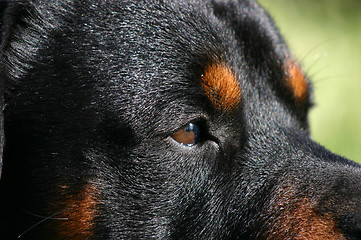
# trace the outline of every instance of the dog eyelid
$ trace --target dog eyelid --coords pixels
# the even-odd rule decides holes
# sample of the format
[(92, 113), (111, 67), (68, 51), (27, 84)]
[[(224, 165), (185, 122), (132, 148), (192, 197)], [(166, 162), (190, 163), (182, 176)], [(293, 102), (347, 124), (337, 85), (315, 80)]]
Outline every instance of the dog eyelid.
[(189, 123), (186, 127), (174, 133), (171, 137), (176, 141), (179, 143), (187, 146), (190, 147), (196, 144), (200, 141), (200, 127), (195, 123)]

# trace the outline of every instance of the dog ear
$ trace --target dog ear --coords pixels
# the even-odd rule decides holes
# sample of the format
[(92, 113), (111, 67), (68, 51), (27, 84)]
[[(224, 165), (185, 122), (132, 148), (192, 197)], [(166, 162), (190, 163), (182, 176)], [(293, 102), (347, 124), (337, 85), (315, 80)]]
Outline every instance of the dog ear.
[(5, 141), (4, 120), (5, 99), (6, 91), (10, 81), (9, 78), (15, 67), (9, 67), (13, 65), (9, 61), (12, 57), (8, 54), (6, 52), (10, 45), (11, 40), (13, 33), (14, 25), (21, 25), (20, 19), (24, 18), (25, 8), (25, 2), (12, 2), (0, 0), (0, 177), (1, 179), (2, 168), (4, 160), (3, 153)]
[(35, 59), (39, 50), (48, 39), (47, 33), (52, 33), (54, 28), (58, 27), (58, 16), (66, 12), (61, 6), (67, 6), (66, 1), (44, 1), (22, 0), (17, 1), (7, 0), (0, 0), (0, 177), (4, 160), (3, 157), (3, 150), (5, 142), (4, 127), (4, 109), (7, 104), (7, 100), (11, 98), (11, 93), (17, 90), (18, 86), (22, 83), (37, 60)]
[[(0, 61), (0, 179), (1, 177), (3, 161), (3, 153), (5, 137), (4, 134), (4, 112), (3, 114), (4, 106), (4, 97), (5, 87), (4, 85), (5, 79), (4, 64), (2, 51), (1, 50)], [(1, 0), (0, 5), (0, 38), (1, 48), (2, 50), (2, 46), (3, 40), (2, 42), (3, 35), (4, 17), (4, 13), (7, 6), (7, 2)]]
[(3, 157), (4, 139), (4, 117), (3, 113), (4, 105), (4, 93), (3, 95), (4, 90), (3, 77), (1, 77), (0, 80), (0, 179), (1, 177), (2, 168), (3, 162)]

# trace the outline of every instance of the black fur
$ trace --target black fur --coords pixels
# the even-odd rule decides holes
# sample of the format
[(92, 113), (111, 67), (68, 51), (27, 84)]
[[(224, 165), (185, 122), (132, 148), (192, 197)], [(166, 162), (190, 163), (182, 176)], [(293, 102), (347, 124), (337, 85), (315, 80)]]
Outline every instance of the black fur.
[[(1, 52), (1, 91), (5, 91), (5, 145), (0, 193), (0, 239), (12, 239), (19, 236), (23, 239), (307, 239), (307, 232), (316, 239), (339, 238), (342, 234), (345, 239), (361, 239), (361, 170), (359, 165), (329, 152), (312, 141), (308, 134), (307, 113), (312, 103), (312, 94), (303, 102), (298, 102), (285, 85), (285, 63), (291, 55), (273, 22), (264, 10), (252, 0), (225, 1), (217, 0), (160, 1), (70, 0), (57, 1), (25, 0), (10, 2), (4, 12)], [(206, 66), (214, 61), (226, 63), (240, 82), (242, 93), (241, 104), (231, 113), (214, 108), (202, 89), (200, 79)], [(169, 137), (190, 122), (195, 122), (201, 127), (202, 141), (191, 147), (180, 144)], [(333, 231), (329, 234), (316, 223), (320, 222)], [(1, 146), (4, 138), (1, 133)]]

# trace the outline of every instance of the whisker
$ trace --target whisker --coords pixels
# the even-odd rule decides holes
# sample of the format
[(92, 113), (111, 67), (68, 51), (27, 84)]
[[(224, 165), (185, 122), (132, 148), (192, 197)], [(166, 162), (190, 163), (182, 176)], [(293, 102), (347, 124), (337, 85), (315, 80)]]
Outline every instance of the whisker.
[(45, 219), (47, 218), (51, 220), (68, 220), (68, 218), (55, 218), (51, 217), (51, 218), (44, 216), (38, 215), (30, 212), (26, 210), (23, 210), (24, 212), (30, 215), (38, 218)]
[(316, 71), (312, 73), (310, 71), (307, 73), (309, 77), (310, 76), (315, 82), (316, 76), (317, 76), (323, 73), (331, 67), (328, 65), (326, 65), (320, 68)]
[(341, 79), (345, 79), (343, 78), (347, 77), (347, 73), (346, 75), (340, 74), (338, 75), (331, 75), (320, 78), (318, 78), (318, 79), (314, 81), (314, 86), (316, 86), (326, 81), (339, 81)]
[(314, 68), (317, 68), (320, 63), (324, 63), (320, 60), (323, 60), (326, 56), (327, 54), (325, 53), (320, 55), (315, 56), (312, 60), (312, 62), (310, 61), (311, 62), (307, 65), (309, 65), (306, 70), (306, 74), (307, 73), (311, 72)]
[(327, 39), (317, 44), (309, 50), (300, 58), (300, 62), (304, 62), (306, 58), (308, 58), (312, 52), (313, 52), (317, 49), (319, 49), (319, 48), (327, 43), (328, 43), (335, 40), (335, 38), (331, 38)]
[[(66, 209), (65, 209), (54, 214), (47, 217), (43, 217), (45, 218), (43, 219), (32, 226), (18, 236), (18, 240), (20, 238), (28, 232), (37, 226), (46, 221), (50, 219), (54, 219), (52, 218), (58, 215), (71, 209), (72, 208), (68, 208)], [(63, 218), (65, 219), (63, 220), (69, 220), (67, 219)], [(40, 215), (39, 217), (41, 217)]]

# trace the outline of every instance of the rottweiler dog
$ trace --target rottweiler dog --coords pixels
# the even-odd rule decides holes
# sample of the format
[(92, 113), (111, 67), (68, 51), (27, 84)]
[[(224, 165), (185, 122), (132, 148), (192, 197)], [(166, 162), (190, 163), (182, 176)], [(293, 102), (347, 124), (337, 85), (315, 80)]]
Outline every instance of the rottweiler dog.
[(307, 113), (312, 104), (312, 87), (305, 73), (290, 52), (269, 15), (254, 0), (192, 0), (172, 1), (162, 0), (131, 1), (109, 0), (20, 0), (2, 4), (1, 84), (4, 125), (0, 141), (4, 146), (0, 198), (0, 239), (179, 239), (275, 239), (316, 239), (361, 239), (361, 167), (354, 162), (333, 154), (313, 141), (309, 135)]

